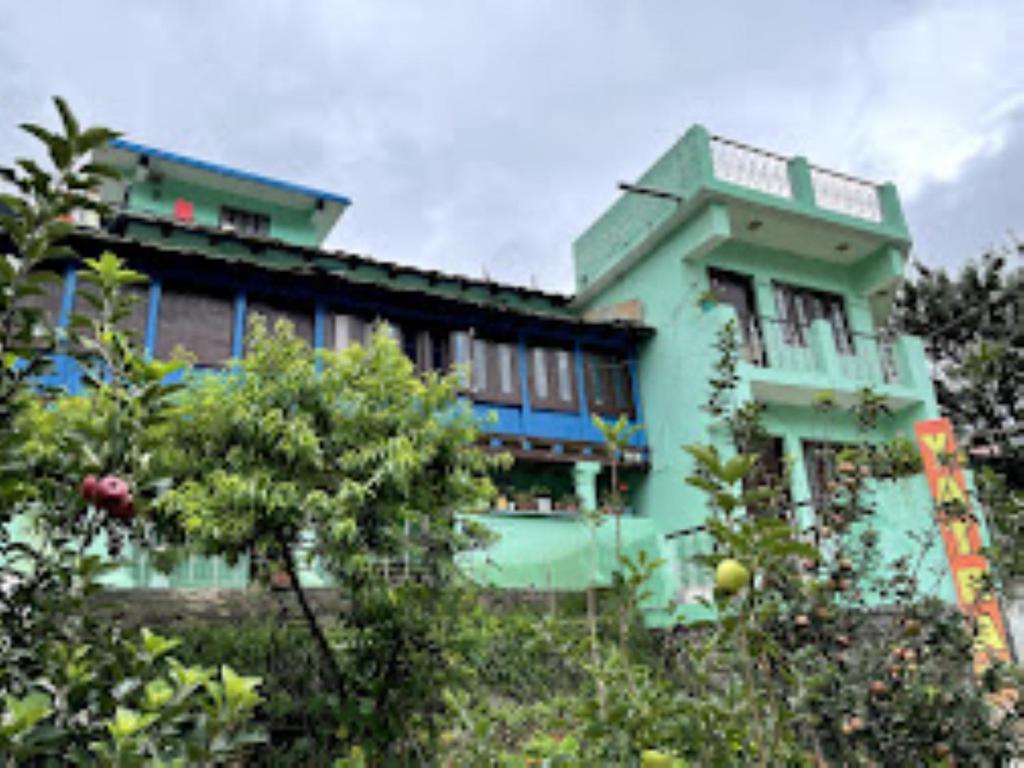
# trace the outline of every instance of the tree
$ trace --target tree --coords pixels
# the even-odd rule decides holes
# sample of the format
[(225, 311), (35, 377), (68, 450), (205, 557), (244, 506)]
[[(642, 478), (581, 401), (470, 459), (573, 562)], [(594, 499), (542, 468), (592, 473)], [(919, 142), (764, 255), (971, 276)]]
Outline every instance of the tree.
[[(469, 408), (459, 400), (456, 376), (419, 376), (385, 328), (379, 329), (366, 347), (356, 345), (342, 353), (311, 350), (284, 321), (269, 333), (260, 317), (251, 323), (247, 356), (221, 375), (198, 377), (186, 389), (167, 433), (169, 472), (188, 477), (159, 500), (166, 531), (171, 524), (194, 549), (235, 559), (247, 554), (283, 567), (306, 624), (319, 647), (349, 740), (366, 748), (374, 761), (415, 750), (418, 727), (432, 739), (448, 662), (442, 643), (456, 577), (452, 558), (465, 540), (455, 513), (479, 507), (493, 491), (487, 474), (495, 462), (475, 446), (478, 428)], [(344, 665), (311, 604), (302, 581), (302, 565), (316, 563), (327, 572), (345, 607), (337, 625), (346, 647)], [(387, 557), (407, 561), (416, 577), (398, 586), (388, 583), (380, 564)]]
[[(104, 128), (81, 129), (67, 105), (59, 98), (55, 100), (64, 130), (59, 134), (31, 124), (22, 127), (45, 145), (52, 169), (24, 157), (0, 174), (14, 192), (0, 197), (0, 455), (0, 696), (0, 758), (4, 764), (134, 765), (197, 762), (212, 764), (233, 757), (255, 737), (244, 725), (259, 700), (257, 680), (240, 676), (225, 667), (219, 671), (184, 665), (169, 655), (177, 643), (145, 630), (136, 637), (95, 610), (99, 576), (108, 569), (95, 549), (105, 538), (112, 554), (118, 539), (132, 533), (136, 510), (144, 504), (141, 482), (147, 461), (146, 432), (161, 419), (170, 390), (161, 383), (168, 367), (144, 361), (115, 323), (128, 310), (122, 287), (140, 278), (110, 253), (84, 263), (83, 277), (96, 288), (88, 297), (99, 311), (95, 319), (75, 318), (70, 338), (59, 338), (30, 301), (54, 275), (45, 271), (55, 258), (75, 258), (65, 241), (72, 228), (64, 219), (76, 208), (103, 208), (93, 199), (98, 183), (112, 171), (88, 162), (87, 153), (116, 135)], [(44, 388), (36, 377), (52, 364), (54, 352), (77, 354), (87, 392), (78, 398)], [(82, 483), (87, 471), (106, 476), (99, 486), (119, 491), (98, 498), (95, 479)]]
[(915, 264), (916, 275), (905, 282), (897, 299), (895, 321), (902, 330), (923, 337), (934, 368), (933, 377), (941, 409), (967, 438), (967, 447), (978, 449), (975, 464), (983, 453), (984, 463), (1007, 477), (1013, 488), (1024, 489), (1024, 268), (1012, 260), (1021, 253), (1021, 245), (1015, 242), (967, 263), (956, 275)]

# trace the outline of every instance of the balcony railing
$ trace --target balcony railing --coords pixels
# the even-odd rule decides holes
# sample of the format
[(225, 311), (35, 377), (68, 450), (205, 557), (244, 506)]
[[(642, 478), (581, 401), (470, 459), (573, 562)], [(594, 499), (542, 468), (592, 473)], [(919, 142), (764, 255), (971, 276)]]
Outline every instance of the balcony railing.
[[(832, 357), (837, 370), (831, 371), (846, 381), (862, 386), (894, 385), (911, 386), (911, 381), (896, 353), (896, 342), (893, 336), (853, 332), (848, 339), (837, 339), (834, 332), (827, 324), (821, 323), (821, 331), (815, 331), (814, 326), (798, 325), (770, 317), (761, 316), (750, 318), (739, 326), (741, 353), (745, 361), (760, 368), (814, 375), (831, 373), (828, 357)], [(812, 336), (815, 332), (826, 334), (821, 343), (815, 343)], [(835, 350), (834, 356), (826, 354), (828, 347)]]
[(807, 329), (794, 326), (771, 317), (761, 316), (748, 320), (746, 329), (741, 329), (745, 360), (757, 366), (797, 372), (813, 373), (824, 370), (824, 361), (820, 360), (813, 347), (806, 343)]
[(815, 202), (819, 207), (859, 218), (877, 222), (882, 222), (882, 211), (877, 187), (872, 183), (836, 172), (817, 167), (811, 167), (810, 173)]
[(730, 140), (720, 136), (712, 136), (710, 140), (713, 173), (718, 179), (751, 189), (780, 197), (791, 198), (792, 194), (787, 158), (761, 149)]
[(909, 383), (899, 364), (895, 349), (895, 341), (890, 335), (854, 333), (852, 341), (853, 345), (852, 353), (839, 355), (840, 368), (843, 376), (855, 382), (867, 384), (890, 384), (905, 385)]

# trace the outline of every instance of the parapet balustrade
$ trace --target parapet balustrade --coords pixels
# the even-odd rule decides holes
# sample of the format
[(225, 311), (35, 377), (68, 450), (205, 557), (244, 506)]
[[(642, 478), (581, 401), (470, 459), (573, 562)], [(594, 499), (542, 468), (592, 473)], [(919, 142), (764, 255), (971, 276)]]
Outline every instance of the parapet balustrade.
[(833, 171), (816, 167), (810, 167), (811, 183), (815, 201), (819, 207), (858, 218), (876, 222), (882, 222), (882, 211), (877, 187), (873, 183)]
[(712, 136), (710, 142), (713, 172), (716, 178), (744, 187), (780, 197), (792, 198), (792, 191), (788, 167), (788, 159), (780, 155), (719, 136)]
[(794, 174), (807, 173), (810, 179), (805, 192), (813, 198), (813, 204), (818, 208), (881, 224), (883, 217), (879, 186), (871, 182), (817, 166), (808, 166), (806, 162), (738, 142), (719, 135), (710, 135), (710, 144), (713, 176), (718, 180), (781, 198), (796, 199), (800, 197), (794, 188)]

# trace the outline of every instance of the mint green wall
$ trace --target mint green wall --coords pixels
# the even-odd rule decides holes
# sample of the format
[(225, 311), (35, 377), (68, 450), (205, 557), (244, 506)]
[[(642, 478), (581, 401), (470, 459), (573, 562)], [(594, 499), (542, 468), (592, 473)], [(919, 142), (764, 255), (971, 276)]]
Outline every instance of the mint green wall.
[[(695, 125), (639, 178), (637, 185), (677, 196), (679, 201), (633, 192), (623, 193), (573, 244), (577, 291), (582, 294), (641, 251), (653, 246), (681, 216), (686, 217), (710, 200), (726, 198), (786, 215), (810, 215), (823, 224), (834, 225), (909, 247), (909, 235), (898, 196), (892, 184), (875, 186), (881, 221), (873, 221), (839, 212), (816, 202), (811, 177), (811, 167), (805, 158), (774, 158), (784, 162), (792, 196), (784, 197), (727, 181), (717, 176), (711, 142), (718, 141), (703, 126)], [(767, 158), (770, 154), (747, 147), (755, 157)]]
[(194, 217), (197, 224), (212, 227), (219, 226), (221, 205), (226, 205), (244, 210), (269, 215), (271, 224), (271, 236), (296, 245), (309, 246), (318, 246), (318, 239), (311, 218), (314, 209), (300, 210), (279, 206), (257, 199), (170, 179), (165, 179), (158, 183), (148, 181), (136, 182), (130, 186), (128, 209), (164, 217), (172, 217), (175, 199), (182, 198), (194, 203)]
[[(902, 268), (903, 258), (899, 251), (886, 246), (851, 265), (839, 265), (750, 244), (732, 236), (720, 204), (713, 202), (661, 238), (645, 256), (586, 302), (582, 309), (605, 307), (636, 298), (642, 300), (645, 322), (657, 329), (654, 337), (642, 345), (639, 358), (639, 380), (653, 467), (638, 492), (640, 513), (651, 517), (661, 534), (699, 525), (707, 514), (703, 494), (684, 483), (694, 466), (681, 447), (694, 442), (715, 444), (726, 456), (733, 451), (726, 430), (703, 410), (715, 356), (714, 344), (718, 331), (735, 313), (725, 305), (702, 307), (700, 299), (708, 287), (708, 268), (715, 267), (749, 275), (754, 283), (759, 315), (775, 317), (772, 279), (843, 295), (852, 331), (866, 334), (874, 332), (869, 290), (892, 279), (892, 273)], [(875, 389), (892, 398), (897, 415), (868, 434), (859, 433), (849, 416), (821, 413), (810, 406), (818, 392), (829, 389), (851, 402), (861, 383), (845, 377), (827, 324), (814, 328), (830, 357), (828, 370), (778, 370), (741, 363), (736, 402), (752, 398), (758, 387), (769, 395), (756, 395), (770, 403), (765, 422), (769, 432), (782, 438), (793, 463), (794, 495), (799, 502), (809, 496), (801, 445), (804, 440), (858, 441), (888, 439), (900, 433), (912, 438), (913, 421), (937, 416), (937, 409), (920, 340), (903, 338), (896, 346), (902, 373), (900, 384), (886, 385), (879, 374)], [(924, 476), (880, 484), (873, 492), (879, 511), (874, 521), (885, 558), (916, 551), (909, 534), (915, 531), (934, 542), (923, 563), (923, 585), (934, 594), (953, 601), (954, 595)], [(709, 574), (686, 564), (687, 557), (706, 550), (708, 543), (693, 535), (674, 539), (685, 603), (699, 593)], [(781, 405), (775, 391), (801, 402)]]

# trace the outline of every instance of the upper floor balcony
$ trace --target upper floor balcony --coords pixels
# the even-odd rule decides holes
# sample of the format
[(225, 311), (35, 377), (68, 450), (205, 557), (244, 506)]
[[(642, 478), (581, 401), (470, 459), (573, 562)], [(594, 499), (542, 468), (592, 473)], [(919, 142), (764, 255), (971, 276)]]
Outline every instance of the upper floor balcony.
[(895, 410), (931, 400), (933, 395), (923, 343), (918, 337), (853, 330), (836, 318), (819, 318), (806, 323), (797, 320), (760, 315), (739, 317), (732, 306), (720, 305), (711, 310), (714, 321), (720, 328), (732, 320), (737, 331), (740, 352), (739, 373), (739, 395), (767, 403), (810, 406), (825, 394), (842, 406), (852, 406), (861, 390), (870, 389), (884, 397), (888, 405)]
[(890, 183), (875, 183), (812, 164), (801, 156), (788, 157), (710, 133), (701, 126), (694, 126), (634, 184), (621, 184), (624, 194), (574, 242), (578, 299), (584, 302), (683, 227), (685, 233), (676, 240), (686, 259), (698, 259), (729, 238), (823, 262), (849, 266), (874, 256), (873, 269), (879, 264), (886, 273), (873, 282), (880, 285), (897, 276), (902, 268), (902, 261), (888, 256), (907, 252), (909, 235), (895, 187)]

